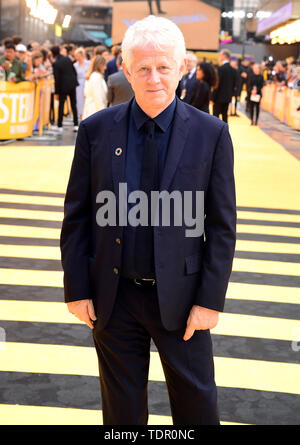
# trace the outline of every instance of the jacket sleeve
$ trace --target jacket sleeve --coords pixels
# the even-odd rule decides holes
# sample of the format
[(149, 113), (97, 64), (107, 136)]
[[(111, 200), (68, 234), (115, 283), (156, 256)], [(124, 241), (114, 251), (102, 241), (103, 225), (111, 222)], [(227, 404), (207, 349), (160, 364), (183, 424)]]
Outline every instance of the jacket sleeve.
[(60, 241), (62, 265), (64, 272), (64, 282), (65, 302), (91, 298), (90, 291), (88, 265), (88, 260), (90, 253), (91, 214), (90, 189), (90, 163), (89, 144), (84, 124), (81, 123), (79, 129), (76, 142), (74, 155), (64, 205), (64, 216), (61, 233)]
[(113, 104), (114, 96), (114, 91), (112, 83), (111, 78), (112, 77), (108, 76), (107, 85), (108, 89), (107, 94), (107, 99), (108, 107), (112, 102)]
[(234, 164), (232, 143), (227, 124), (225, 124), (221, 131), (215, 152), (214, 157), (210, 180), (204, 204), (205, 213), (204, 228), (205, 235), (204, 252), (200, 277), (200, 285), (198, 289), (194, 304), (219, 311), (223, 311), (228, 283), (231, 273), (236, 241), (236, 208), (235, 187), (233, 166)]
[(60, 75), (58, 67), (56, 63), (54, 63), (53, 66), (53, 72), (55, 83), (55, 94), (60, 94), (61, 90), (60, 85), (61, 82)]

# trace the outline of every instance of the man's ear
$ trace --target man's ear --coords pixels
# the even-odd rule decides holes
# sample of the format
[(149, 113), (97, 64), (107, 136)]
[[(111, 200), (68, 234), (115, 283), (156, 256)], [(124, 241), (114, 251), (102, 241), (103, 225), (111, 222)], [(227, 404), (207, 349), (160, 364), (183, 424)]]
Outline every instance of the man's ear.
[(126, 77), (130, 84), (131, 82), (131, 75), (124, 61), (122, 63), (122, 68), (124, 73)]

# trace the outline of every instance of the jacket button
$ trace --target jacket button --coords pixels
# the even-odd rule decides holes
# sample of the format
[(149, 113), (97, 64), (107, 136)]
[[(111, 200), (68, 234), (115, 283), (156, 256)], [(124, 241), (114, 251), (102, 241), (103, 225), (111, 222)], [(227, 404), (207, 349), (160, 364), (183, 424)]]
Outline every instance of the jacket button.
[(113, 270), (114, 274), (118, 275), (119, 272), (118, 268), (115, 267)]
[(116, 240), (116, 243), (120, 245), (121, 243), (121, 242), (120, 238), (116, 238), (115, 242)]

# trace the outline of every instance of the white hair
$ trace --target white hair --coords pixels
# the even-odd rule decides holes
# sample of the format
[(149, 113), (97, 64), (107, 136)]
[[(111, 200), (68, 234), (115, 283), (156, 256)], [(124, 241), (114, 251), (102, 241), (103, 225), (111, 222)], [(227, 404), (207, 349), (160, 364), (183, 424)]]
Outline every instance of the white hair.
[(198, 61), (198, 60), (197, 56), (193, 53), (191, 52), (187, 52), (186, 55), (187, 59), (189, 59), (194, 61)]
[(81, 54), (85, 56), (85, 49), (83, 47), (79, 47), (75, 50), (74, 54), (76, 55), (77, 54)]
[(145, 48), (150, 44), (154, 46), (155, 49), (162, 51), (167, 47), (173, 47), (174, 51), (173, 55), (175, 60), (179, 65), (186, 58), (186, 51), (184, 38), (182, 33), (178, 26), (173, 22), (166, 18), (151, 15), (141, 20), (137, 21), (126, 30), (122, 44), (122, 56), (125, 63), (129, 68), (132, 55), (132, 48)]

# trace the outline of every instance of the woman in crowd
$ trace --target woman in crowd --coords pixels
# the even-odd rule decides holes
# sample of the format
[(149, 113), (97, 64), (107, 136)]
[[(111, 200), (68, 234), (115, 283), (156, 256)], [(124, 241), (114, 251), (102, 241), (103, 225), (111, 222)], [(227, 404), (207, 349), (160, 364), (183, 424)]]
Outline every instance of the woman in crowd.
[(211, 90), (216, 87), (217, 83), (217, 74), (215, 69), (211, 63), (201, 62), (197, 64), (196, 75), (198, 82), (191, 99), (191, 105), (205, 112), (209, 113), (209, 105), (211, 93)]
[(106, 62), (108, 62), (109, 58), (109, 52), (105, 46), (101, 45), (97, 46), (93, 49), (93, 56), (91, 59), (91, 63), (89, 68), (87, 71), (85, 77), (88, 81), (93, 71), (93, 65), (94, 61), (97, 56), (101, 56), (105, 58)]
[(106, 83), (104, 79), (104, 74), (106, 67), (106, 59), (102, 56), (97, 55), (92, 64), (92, 72), (90, 78), (86, 81), (84, 89), (85, 102), (83, 112), (83, 119), (100, 110), (107, 107), (107, 87)]
[(79, 84), (76, 88), (76, 92), (77, 108), (79, 118), (82, 119), (84, 104), (84, 95), (85, 75), (88, 70), (91, 62), (87, 60), (86, 57), (84, 48), (77, 48), (75, 51), (75, 58), (76, 62), (74, 63), (74, 67), (76, 71), (77, 75), (77, 79)]
[(50, 59), (50, 54), (48, 50), (44, 48), (42, 48), (40, 52), (41, 52), (43, 57), (42, 64), (45, 68), (47, 71), (52, 72), (52, 65)]
[(30, 77), (28, 80), (34, 80), (43, 78), (49, 75), (50, 73), (45, 67), (43, 63), (43, 56), (42, 52), (38, 51), (36, 51), (32, 53), (31, 60), (32, 69)]
[[(262, 90), (264, 83), (263, 77), (261, 73), (261, 69), (259, 64), (255, 63), (252, 68), (253, 74), (250, 79), (249, 84), (249, 88), (250, 94), (249, 101), (250, 109), (251, 125), (257, 125), (260, 109), (260, 104), (262, 96)], [(254, 111), (255, 113), (255, 119), (254, 116)]]

